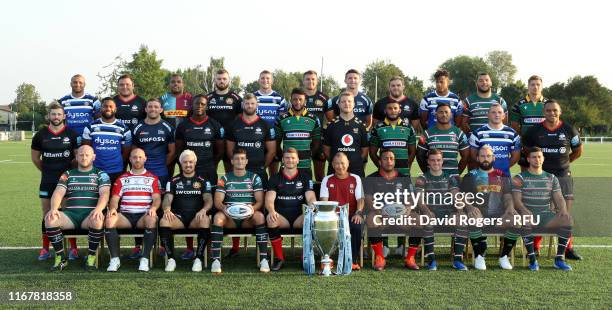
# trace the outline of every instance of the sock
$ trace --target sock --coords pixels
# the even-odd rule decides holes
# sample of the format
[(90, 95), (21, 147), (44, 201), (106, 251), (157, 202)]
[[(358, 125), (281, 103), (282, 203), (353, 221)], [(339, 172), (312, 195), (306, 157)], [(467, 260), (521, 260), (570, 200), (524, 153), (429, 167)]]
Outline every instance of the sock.
[(99, 245), (104, 233), (103, 229), (99, 229), (91, 228), (90, 226), (88, 235), (89, 255), (91, 255), (95, 256)]
[(415, 257), (418, 250), (418, 248), (421, 242), (421, 238), (419, 237), (409, 237), (408, 242), (409, 245), (408, 250), (407, 258), (413, 257), (411, 258), (414, 258)]
[(466, 242), (467, 240), (467, 230), (464, 228), (458, 228), (455, 233), (454, 240), (454, 258), (453, 256), (454, 261), (462, 261)]
[(384, 247), (388, 247), (388, 237), (383, 237), (382, 239), (383, 245)]
[(398, 248), (404, 246), (404, 245), (406, 242), (406, 237), (397, 237), (397, 246)]
[(240, 241), (240, 237), (232, 237), (232, 245), (231, 250), (232, 252), (236, 252), (239, 251)]
[(282, 240), (283, 240), (280, 234), (279, 228), (269, 228), (268, 230), (269, 232), (269, 236), (271, 245), (274, 251), (275, 256), (280, 260), (283, 261), (285, 260), (282, 247)]
[(106, 241), (108, 245), (111, 256), (111, 258), (119, 257), (120, 250), (119, 243), (119, 238), (118, 233), (116, 228), (111, 228), (113, 229), (106, 229), (105, 233)]
[(504, 237), (503, 242), (503, 244), (501, 256), (510, 256), (511, 254), (511, 252), (515, 245), (517, 240), (515, 239), (511, 239), (507, 237)]
[(474, 251), (474, 255), (477, 256), (485, 256), (485, 254), (487, 247), (487, 241), (486, 237), (482, 236), (476, 238), (470, 239), (472, 243)]
[(383, 242), (375, 242), (377, 243), (372, 243), (371, 246), (376, 256), (380, 257), (384, 257), (383, 252)]
[(63, 244), (64, 238), (61, 230), (60, 227), (47, 227), (46, 229), (47, 235), (55, 251), (56, 255), (57, 257), (57, 255), (61, 256), (63, 261), (65, 255), (64, 250), (64, 246)]
[(141, 248), (143, 244), (143, 238), (141, 237), (136, 237), (134, 238), (135, 242), (135, 247), (137, 247)]
[(424, 250), (425, 254), (424, 255), (430, 263), (435, 260), (434, 247), (435, 243), (434, 238), (434, 234), (433, 227), (429, 226), (428, 226), (424, 228), (424, 235), (423, 239), (424, 245)]
[(468, 235), (470, 240), (471, 241), (475, 257), (476, 256), (480, 255), (481, 250), (481, 243), (482, 231), (480, 230), (471, 230)]
[(223, 241), (223, 227), (212, 225), (211, 234), (211, 256), (213, 260), (218, 259), (220, 259), (221, 255), (221, 249)]
[(77, 249), (78, 247), (77, 248), (76, 238), (69, 238), (70, 249)]
[(533, 238), (534, 242), (534, 249), (535, 251), (539, 251), (541, 247), (541, 245), (543, 238), (542, 236), (536, 236)]
[(534, 263), (536, 260), (536, 256), (534, 248), (534, 237), (530, 235), (528, 236), (523, 237), (524, 244), (527, 251), (527, 255), (529, 259), (530, 264)]
[(570, 235), (569, 240), (567, 244), (566, 253), (568, 250), (572, 250), (573, 248), (573, 236), (571, 236)]
[(188, 250), (189, 250), (193, 251), (194, 247), (194, 242), (192, 241), (194, 241), (193, 237), (187, 237), (185, 238), (187, 249)]
[(203, 261), (204, 257), (204, 252), (206, 249), (206, 247), (210, 238), (210, 232), (209, 228), (202, 228), (198, 233), (197, 242), (196, 257)]
[(43, 218), (42, 223), (41, 229), (42, 235), (42, 242), (43, 246), (42, 247), (47, 250), (49, 250), (50, 243), (46, 233), (45, 223)]
[(164, 247), (166, 255), (170, 260), (170, 258), (174, 259), (174, 237), (172, 233), (172, 231), (170, 227), (159, 227), (159, 232), (161, 245)]
[(260, 261), (264, 259), (267, 259), (268, 243), (268, 236), (266, 227), (263, 225), (259, 225), (255, 227), (256, 241), (257, 246), (259, 250), (259, 255)]
[(558, 259), (564, 259), (566, 250), (567, 249), (571, 239), (571, 228), (567, 227), (561, 227), (559, 232), (558, 235), (558, 243), (556, 257)]
[(155, 243), (156, 239), (156, 230), (154, 229), (145, 228), (143, 242), (144, 240), (144, 246), (143, 257), (149, 259), (151, 250)]

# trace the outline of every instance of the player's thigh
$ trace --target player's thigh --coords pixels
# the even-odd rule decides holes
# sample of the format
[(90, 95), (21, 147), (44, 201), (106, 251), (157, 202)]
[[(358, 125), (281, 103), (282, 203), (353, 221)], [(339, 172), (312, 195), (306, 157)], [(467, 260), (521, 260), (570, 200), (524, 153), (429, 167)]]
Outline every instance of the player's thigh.
[(183, 229), (186, 227), (178, 216), (176, 218), (175, 216), (172, 220), (168, 220), (164, 218), (160, 219), (159, 224), (160, 227), (168, 227), (173, 230), (179, 229)]
[(226, 228), (236, 228), (236, 224), (234, 220), (231, 218), (226, 216), (224, 212), (217, 212), (214, 216), (213, 221), (214, 225)]
[(104, 225), (104, 218), (100, 219), (94, 219), (91, 213), (86, 217), (86, 219), (82, 221), (81, 226), (82, 229), (90, 229), (88, 228), (101, 229)]
[[(119, 212), (115, 215), (114, 215), (112, 220), (111, 220), (113, 225), (111, 226), (106, 226), (109, 228), (125, 229), (129, 229), (133, 228), (131, 223), (129, 219), (123, 214)], [(107, 223), (109, 223), (108, 220)]]
[(259, 225), (265, 225), (265, 218), (262, 212), (258, 210), (256, 211), (255, 211), (251, 217), (243, 221), (242, 225), (240, 226), (243, 228), (252, 228)]
[(268, 227), (275, 228), (281, 228), (279, 229), (289, 228), (290, 226), (290, 224), (286, 217), (282, 214), (278, 212), (277, 213), (277, 217), (276, 221), (268, 223)]
[(49, 212), (47, 215), (45, 219), (45, 223), (47, 227), (59, 227), (63, 230), (68, 230), (76, 228), (75, 224), (71, 218), (62, 211), (58, 211), (58, 216), (53, 218), (50, 217)]
[(50, 207), (50, 199), (48, 198), (40, 198), (42, 211), (43, 217), (48, 211), (49, 213)]
[(156, 227), (157, 221), (157, 216), (150, 216), (145, 213), (141, 217), (138, 221), (137, 221), (135, 226), (140, 229), (148, 228), (151, 229)]
[(196, 216), (192, 219), (189, 225), (189, 228), (195, 229), (200, 228), (209, 228), (210, 226), (210, 218), (207, 216), (209, 215), (207, 215), (200, 217)]
[(304, 220), (304, 216), (303, 214), (299, 216), (298, 216), (294, 222), (293, 223), (292, 227), (295, 228), (302, 228), (303, 226)]

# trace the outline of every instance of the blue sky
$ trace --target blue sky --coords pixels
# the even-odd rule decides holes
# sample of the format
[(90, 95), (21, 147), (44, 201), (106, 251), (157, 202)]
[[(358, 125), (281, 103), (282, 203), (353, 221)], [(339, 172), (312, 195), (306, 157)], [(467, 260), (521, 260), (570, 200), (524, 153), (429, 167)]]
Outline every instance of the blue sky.
[(69, 92), (69, 78), (77, 72), (86, 76), (88, 92), (97, 92), (99, 85), (96, 75), (118, 55), (128, 58), (143, 43), (156, 51), (165, 68), (172, 70), (207, 64), (209, 57), (224, 56), (230, 73), (239, 75), (244, 83), (254, 80), (262, 69), (294, 71), (321, 70), (321, 56), (325, 58), (324, 74), (331, 74), (341, 83), (345, 71), (350, 68), (364, 69), (367, 64), (377, 59), (388, 60), (399, 66), (406, 74), (426, 80), (444, 60), (459, 55), (483, 56), (490, 50), (507, 50), (513, 55), (518, 71), (516, 78), (526, 80), (532, 73), (543, 76), (545, 86), (578, 75), (595, 75), (607, 88), (612, 88), (611, 44), (607, 33), (612, 27), (605, 3), (591, 0), (546, 2), (542, 1), (422, 1), (417, 3), (381, 0), (375, 1), (70, 1), (32, 1), (24, 0), (0, 3), (4, 17), (0, 21), (0, 35), (2, 42), (0, 104), (6, 104), (14, 100), (16, 87), (23, 82), (34, 83), (44, 101), (58, 98)]

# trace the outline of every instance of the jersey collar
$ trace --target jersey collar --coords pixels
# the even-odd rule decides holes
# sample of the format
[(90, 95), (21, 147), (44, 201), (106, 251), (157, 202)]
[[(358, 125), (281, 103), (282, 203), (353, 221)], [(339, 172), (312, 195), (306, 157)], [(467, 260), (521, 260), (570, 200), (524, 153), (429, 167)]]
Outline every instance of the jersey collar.
[(390, 120), (386, 117), (385, 117), (384, 121), (385, 125), (389, 126), (393, 126), (402, 125), (402, 119), (398, 117), (398, 121), (397, 124), (393, 125), (392, 125)]
[(386, 179), (386, 180), (390, 180), (396, 178), (398, 175), (398, 171), (394, 169), (394, 173), (393, 173), (392, 177), (386, 177), (383, 173), (382, 169), (383, 168), (379, 169), (379, 175)]
[(252, 122), (250, 122), (245, 119), (244, 120), (243, 114), (240, 114), (240, 118), (244, 123), (248, 125), (252, 125), (257, 122), (260, 118), (259, 114), (258, 116), (257, 114), (256, 117)]
[(290, 181), (291, 180), (295, 179), (299, 173), (299, 170), (296, 170), (295, 174), (291, 176), (290, 176), (286, 174), (284, 168), (281, 172), (286, 179)]
[(52, 130), (50, 126), (47, 127), (48, 131), (52, 134), (56, 136), (60, 134), (66, 130), (67, 126), (65, 125), (58, 131), (57, 132)]
[(543, 127), (549, 131), (549, 132), (553, 132), (560, 128), (563, 124), (563, 121), (561, 120), (560, 119), (558, 125), (554, 127), (550, 127), (548, 126), (546, 121), (543, 121), (542, 123)]
[(143, 172), (140, 174), (138, 174), (134, 173), (132, 169), (129, 170), (129, 173), (133, 175), (143, 175), (147, 173), (147, 169), (145, 168), (143, 168)]
[(190, 121), (197, 125), (201, 125), (208, 121), (208, 116), (207, 114), (203, 120), (198, 122), (193, 119), (193, 117), (190, 117)]
[[(533, 101), (532, 100), (529, 94), (528, 93), (525, 97), (525, 99), (528, 103), (532, 103), (533, 102), (533, 103), (542, 102), (542, 101)], [(540, 99), (542, 100), (543, 98), (543, 96), (540, 96)]]
[[(296, 116), (305, 116), (308, 112), (307, 108), (305, 107), (304, 107), (301, 113), (299, 113), (301, 114)], [(289, 109), (289, 114), (295, 117), (296, 113), (292, 107), (290, 108)]]

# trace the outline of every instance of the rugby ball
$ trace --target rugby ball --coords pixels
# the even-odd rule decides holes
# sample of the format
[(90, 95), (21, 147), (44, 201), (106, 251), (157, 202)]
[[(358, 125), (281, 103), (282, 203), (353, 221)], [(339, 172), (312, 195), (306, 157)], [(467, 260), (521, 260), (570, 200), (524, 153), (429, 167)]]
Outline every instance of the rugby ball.
[(389, 216), (399, 216), (410, 213), (410, 209), (405, 206), (402, 204), (388, 204), (383, 207), (382, 207), (381, 211), (382, 215)]
[(248, 204), (238, 203), (233, 203), (235, 204), (230, 204), (226, 209), (226, 211), (233, 219), (238, 220), (243, 220), (248, 218), (252, 216), (254, 212), (254, 211), (252, 206)]

